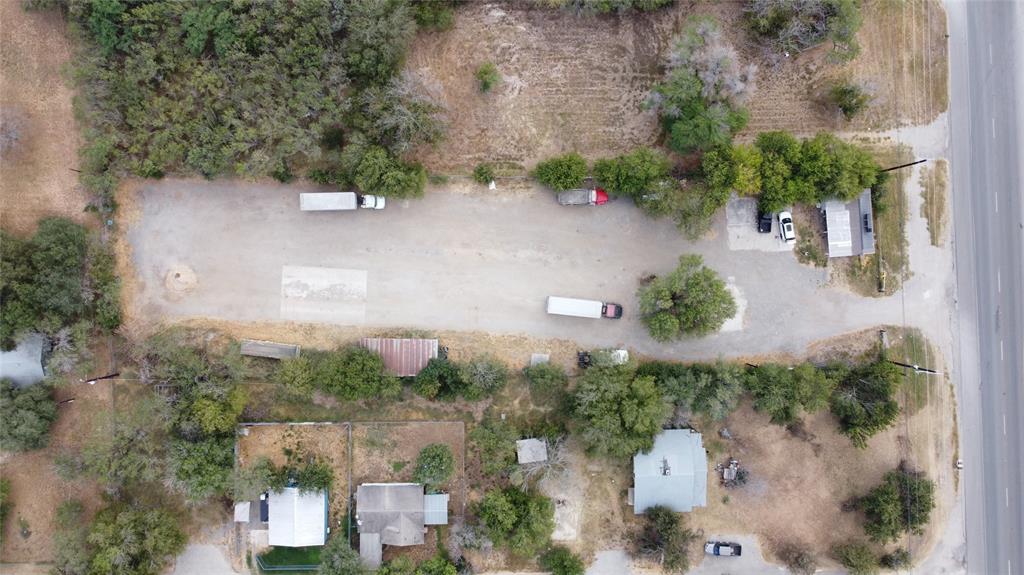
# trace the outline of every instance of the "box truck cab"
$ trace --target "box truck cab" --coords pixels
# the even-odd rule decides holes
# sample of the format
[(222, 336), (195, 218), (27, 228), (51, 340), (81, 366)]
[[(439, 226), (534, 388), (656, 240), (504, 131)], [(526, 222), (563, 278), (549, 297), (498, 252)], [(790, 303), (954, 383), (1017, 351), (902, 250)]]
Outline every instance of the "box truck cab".
[(603, 317), (617, 319), (622, 317), (622, 307), (618, 304), (584, 299), (554, 296), (548, 296), (547, 301), (547, 313), (557, 315), (590, 318), (599, 318)]
[(367, 195), (359, 196), (354, 192), (333, 192), (329, 193), (300, 193), (300, 211), (334, 211), (355, 210), (359, 207), (370, 209), (384, 209), (386, 201), (383, 196)]

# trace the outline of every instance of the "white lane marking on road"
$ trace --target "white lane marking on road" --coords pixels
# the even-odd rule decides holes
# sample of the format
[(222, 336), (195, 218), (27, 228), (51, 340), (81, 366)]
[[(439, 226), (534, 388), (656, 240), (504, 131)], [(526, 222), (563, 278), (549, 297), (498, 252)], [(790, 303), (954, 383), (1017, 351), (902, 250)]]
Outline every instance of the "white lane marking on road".
[(1009, 492), (1008, 488), (1005, 488), (1005, 497), (1006, 507), (1009, 507)]
[(996, 125), (996, 121), (994, 117), (992, 117), (991, 120), (991, 128), (992, 138), (995, 139), (996, 137), (995, 129)]
[(994, 203), (995, 213), (999, 213), (999, 196), (998, 191), (994, 191)]
[(1000, 343), (1000, 358), (1002, 362), (1004, 358), (1004, 353), (1003, 340), (1001, 340)]
[(989, 56), (990, 66), (993, 65), (993, 45), (989, 42), (988, 48)]
[(997, 270), (997, 291), (1001, 293), (1001, 274), (1000, 270)]
[(1004, 411), (1002, 418), (1003, 423), (1003, 427), (1004, 437), (1007, 433), (1006, 416)]

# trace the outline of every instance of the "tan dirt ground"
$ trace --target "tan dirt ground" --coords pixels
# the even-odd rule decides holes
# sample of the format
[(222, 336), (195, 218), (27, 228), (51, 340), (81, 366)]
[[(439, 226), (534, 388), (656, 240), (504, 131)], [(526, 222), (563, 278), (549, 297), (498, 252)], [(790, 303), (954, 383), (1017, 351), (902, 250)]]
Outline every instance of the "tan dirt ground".
[(249, 433), (238, 437), (238, 466), (245, 467), (252, 464), (258, 458), (267, 456), (277, 467), (287, 464), (287, 456), (283, 450), (290, 449), (299, 453), (311, 454), (328, 462), (334, 473), (334, 481), (329, 498), (330, 514), (330, 525), (338, 526), (348, 511), (349, 475), (348, 428), (347, 424), (327, 423), (312, 424), (278, 424), (245, 426)]
[(939, 247), (943, 246), (944, 230), (949, 221), (946, 210), (947, 200), (947, 188), (948, 168), (946, 160), (938, 159), (933, 167), (925, 167), (921, 169), (920, 177), (922, 190), (921, 194), (924, 201), (921, 206), (921, 215), (926, 218), (931, 244)]
[[(19, 454), (0, 454), (0, 475), (10, 480), (12, 509), (3, 530), (0, 560), (13, 563), (29, 563), (50, 561), (53, 557), (52, 537), (55, 529), (55, 515), (57, 507), (66, 500), (79, 499), (85, 507), (88, 518), (102, 506), (101, 489), (97, 484), (86, 480), (66, 482), (57, 476), (53, 464), (54, 457), (65, 450), (75, 452), (94, 429), (94, 420), (97, 413), (108, 413), (112, 405), (112, 387), (109, 381), (100, 381), (92, 386), (72, 382), (56, 390), (54, 395), (59, 402), (74, 397), (74, 402), (58, 406), (58, 418), (52, 428), (49, 446), (43, 449)], [(19, 534), (18, 517), (28, 520), (31, 533), (30, 538), (24, 539)]]
[[(690, 15), (714, 14), (744, 60), (759, 65), (758, 88), (748, 105), (752, 118), (741, 138), (751, 138), (761, 131), (785, 129), (802, 135), (824, 130), (858, 130), (890, 128), (905, 122), (916, 124), (928, 123), (946, 108), (946, 57), (945, 14), (936, 0), (914, 0), (902, 3), (877, 0), (867, 2), (863, 13), (865, 24), (857, 36), (862, 48), (859, 56), (847, 64), (830, 64), (826, 45), (787, 59), (771, 55), (750, 39), (742, 23), (742, 2), (679, 2), (669, 8), (646, 14), (591, 16), (529, 7), (523, 4), (469, 3), (457, 9), (455, 26), (448, 32), (418, 35), (409, 53), (407, 68), (434, 80), (451, 112), (447, 140), (435, 146), (419, 150), (416, 157), (432, 171), (467, 173), (479, 162), (498, 162), (506, 172), (508, 167), (531, 167), (544, 157), (575, 150), (589, 158), (618, 154), (659, 139), (657, 118), (642, 106), (652, 85), (660, 80), (670, 43)], [(851, 79), (876, 96), (868, 110), (850, 123), (823, 102), (828, 89), (837, 79)], [(502, 83), (487, 94), (480, 94), (474, 74), (479, 64), (492, 61), (502, 75)]]
[[(440, 488), (449, 494), (449, 522), (465, 514), (466, 494), (465, 459), (465, 426), (462, 422), (444, 421), (423, 421), (419, 422), (382, 422), (353, 424), (352, 443), (353, 489), (362, 483), (383, 482), (412, 482), (416, 458), (422, 448), (434, 443), (442, 443), (450, 448), (454, 457), (454, 471), (448, 483)], [(428, 527), (424, 545), (403, 548), (387, 546), (384, 551), (384, 559), (389, 560), (399, 556), (406, 556), (415, 561), (427, 560), (436, 553), (439, 541), (443, 536), (439, 527)]]
[(77, 151), (80, 140), (72, 109), (72, 91), (65, 81), (63, 71), (72, 57), (72, 46), (67, 37), (67, 26), (58, 11), (25, 12), (17, 0), (0, 1), (0, 113), (5, 123), (10, 119), (18, 125), (19, 138), (9, 150), (0, 154), (0, 224), (6, 230), (21, 234), (32, 233), (40, 217), (63, 216), (82, 222), (87, 221), (83, 210), (90, 199), (77, 183), (77, 174), (70, 169), (78, 167)]

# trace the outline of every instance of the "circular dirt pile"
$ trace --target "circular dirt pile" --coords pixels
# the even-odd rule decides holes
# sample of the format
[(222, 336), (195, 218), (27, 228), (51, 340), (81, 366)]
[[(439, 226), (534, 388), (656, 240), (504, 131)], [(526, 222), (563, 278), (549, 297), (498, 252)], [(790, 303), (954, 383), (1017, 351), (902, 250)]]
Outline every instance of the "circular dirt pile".
[(182, 265), (175, 265), (170, 268), (165, 277), (165, 286), (171, 293), (182, 294), (187, 293), (193, 290), (197, 284), (197, 277), (194, 271), (190, 267)]

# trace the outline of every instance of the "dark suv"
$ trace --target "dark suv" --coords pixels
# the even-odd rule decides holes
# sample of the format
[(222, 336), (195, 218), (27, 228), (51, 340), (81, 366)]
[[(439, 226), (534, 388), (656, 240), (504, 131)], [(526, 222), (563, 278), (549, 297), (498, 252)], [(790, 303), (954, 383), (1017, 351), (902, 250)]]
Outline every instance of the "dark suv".
[(759, 233), (771, 233), (772, 227), (773, 214), (760, 211), (757, 212), (757, 227)]

